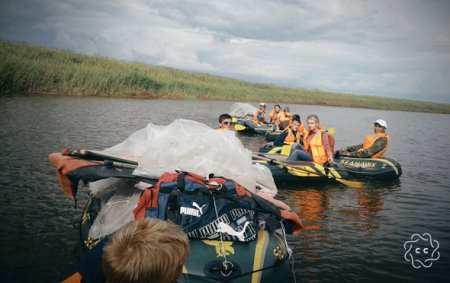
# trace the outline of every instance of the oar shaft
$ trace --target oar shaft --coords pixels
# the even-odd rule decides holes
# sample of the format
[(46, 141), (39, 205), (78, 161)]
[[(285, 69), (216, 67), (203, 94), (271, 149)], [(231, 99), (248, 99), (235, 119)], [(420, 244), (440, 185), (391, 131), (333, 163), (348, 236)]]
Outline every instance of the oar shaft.
[(303, 171), (308, 173), (326, 177), (332, 179), (333, 179), (349, 187), (357, 188), (361, 188), (364, 187), (364, 183), (362, 182), (353, 181), (347, 180), (333, 176), (330, 176), (325, 174), (321, 174), (317, 172), (312, 171), (305, 168), (293, 165), (292, 165), (272, 159), (268, 158), (264, 156), (257, 155), (253, 155), (253, 157), (258, 158), (262, 160), (265, 160), (284, 167), (288, 169), (290, 168)]
[(69, 150), (65, 149), (62, 154), (65, 155), (77, 157), (89, 160), (94, 160), (101, 161), (110, 160), (110, 161), (122, 163), (134, 165), (138, 165), (137, 161), (129, 160), (113, 156), (103, 154), (87, 150)]

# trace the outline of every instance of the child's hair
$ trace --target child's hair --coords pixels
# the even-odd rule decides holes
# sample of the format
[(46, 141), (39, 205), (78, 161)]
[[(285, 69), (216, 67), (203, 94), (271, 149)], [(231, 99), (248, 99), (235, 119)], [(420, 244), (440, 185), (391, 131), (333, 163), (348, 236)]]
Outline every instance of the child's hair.
[(182, 231), (180, 227), (170, 222), (155, 219), (147, 218), (140, 220), (134, 221), (122, 228), (113, 235), (103, 249), (102, 264), (106, 282), (111, 283), (149, 282), (168, 283), (174, 283), (182, 274), (182, 267), (189, 254), (189, 241), (187, 235)]

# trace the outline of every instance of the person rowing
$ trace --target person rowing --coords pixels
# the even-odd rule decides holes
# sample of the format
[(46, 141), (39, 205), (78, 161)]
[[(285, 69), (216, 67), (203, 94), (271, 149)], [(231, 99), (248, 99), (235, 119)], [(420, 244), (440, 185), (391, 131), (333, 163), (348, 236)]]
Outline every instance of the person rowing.
[(390, 138), (386, 133), (387, 125), (386, 121), (382, 119), (379, 119), (374, 122), (374, 133), (372, 134), (366, 135), (362, 144), (355, 145), (353, 146), (343, 147), (338, 153), (339, 156), (344, 156), (360, 158), (378, 158), (382, 157), (384, 153), (388, 150)]

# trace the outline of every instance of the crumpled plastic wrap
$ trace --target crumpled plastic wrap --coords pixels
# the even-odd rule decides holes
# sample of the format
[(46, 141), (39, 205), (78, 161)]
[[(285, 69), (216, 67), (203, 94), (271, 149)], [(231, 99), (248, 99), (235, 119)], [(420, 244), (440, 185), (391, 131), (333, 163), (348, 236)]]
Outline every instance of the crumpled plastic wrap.
[[(149, 123), (147, 127), (136, 132), (123, 142), (103, 151), (103, 153), (126, 158), (133, 158), (138, 161), (138, 165), (133, 174), (154, 178), (158, 178), (163, 172), (172, 172), (179, 170), (192, 172), (206, 177), (211, 174), (234, 180), (251, 191), (255, 192), (258, 179), (264, 180), (264, 187), (274, 190), (276, 195), (276, 188), (269, 170), (255, 169), (252, 163), (252, 153), (244, 147), (233, 131), (228, 131), (213, 129), (201, 123), (190, 120), (179, 119), (166, 126), (159, 126)], [(263, 173), (263, 176), (256, 176)]]
[(134, 216), (133, 211), (137, 205), (142, 192), (142, 190), (136, 189), (134, 186), (135, 181), (111, 178), (111, 180), (107, 182), (96, 181), (90, 184), (91, 190), (95, 187), (97, 197), (101, 199), (101, 210), (91, 227), (89, 231), (89, 236), (94, 239), (99, 239), (111, 234), (126, 224), (134, 220)]
[(253, 116), (257, 109), (256, 107), (247, 103), (234, 103), (230, 108), (229, 114), (234, 117), (240, 118), (244, 118), (248, 115), (249, 115)]

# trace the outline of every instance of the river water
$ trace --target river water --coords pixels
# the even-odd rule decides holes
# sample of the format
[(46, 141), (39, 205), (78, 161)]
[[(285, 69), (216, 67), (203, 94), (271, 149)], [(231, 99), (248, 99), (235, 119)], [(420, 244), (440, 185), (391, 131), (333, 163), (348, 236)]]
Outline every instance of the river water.
[[(450, 282), (450, 187), (448, 165), (450, 149), (450, 116), (446, 115), (300, 105), (289, 105), (292, 111), (304, 117), (313, 112), (319, 116), (324, 126), (336, 128), (336, 147), (360, 143), (364, 135), (372, 131), (372, 122), (381, 117), (388, 122), (391, 146), (387, 154), (399, 160), (404, 172), (399, 181), (370, 183), (360, 190), (340, 185), (299, 185), (279, 186), (278, 198), (288, 203), (302, 218), (306, 227), (300, 237), (288, 237), (288, 242), (294, 251), (294, 266), (291, 282)], [(102, 149), (118, 143), (150, 122), (165, 125), (178, 118), (193, 119), (216, 128), (218, 115), (229, 110), (232, 102), (87, 98), (83, 97), (31, 97), (14, 96), (0, 98), (0, 270), (1, 282), (57, 282), (70, 274), (79, 254), (78, 235), (72, 226), (73, 220), (79, 216), (86, 198), (81, 192), (78, 208), (74, 208), (73, 202), (62, 194), (57, 182), (55, 171), (48, 161), (47, 154), (66, 148)], [(405, 253), (404, 243), (415, 234), (429, 233), (434, 241), (439, 243), (439, 259), (430, 261), (432, 267), (415, 269), (404, 257)], [(239, 136), (244, 144), (252, 150), (256, 150), (265, 142), (263, 137)], [(425, 249), (421, 249), (424, 260), (428, 256)]]

